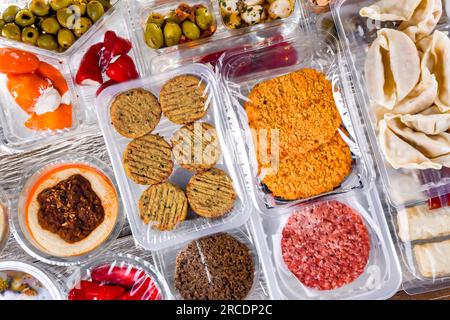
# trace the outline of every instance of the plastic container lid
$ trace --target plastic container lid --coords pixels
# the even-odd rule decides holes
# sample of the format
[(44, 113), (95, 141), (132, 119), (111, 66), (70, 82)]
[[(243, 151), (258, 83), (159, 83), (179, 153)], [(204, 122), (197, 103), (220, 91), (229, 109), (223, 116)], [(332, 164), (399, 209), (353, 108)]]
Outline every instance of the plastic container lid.
[(9, 212), (9, 202), (7, 197), (4, 191), (0, 187), (0, 255), (6, 244), (7, 242), (10, 234), (9, 227), (8, 210)]

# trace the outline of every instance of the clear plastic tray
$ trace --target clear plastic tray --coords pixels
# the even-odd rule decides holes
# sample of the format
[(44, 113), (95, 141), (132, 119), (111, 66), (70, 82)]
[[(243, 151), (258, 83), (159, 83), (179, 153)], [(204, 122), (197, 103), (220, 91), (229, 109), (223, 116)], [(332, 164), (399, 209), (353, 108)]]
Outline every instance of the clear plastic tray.
[[(386, 223), (380, 201), (375, 191), (356, 190), (345, 194), (328, 196), (321, 199), (303, 203), (284, 211), (278, 211), (278, 216), (271, 216), (261, 215), (252, 217), (252, 223), (261, 257), (264, 257), (263, 267), (274, 297), (280, 299), (387, 299), (397, 292), (401, 284), (402, 276), (398, 259), (389, 232), (386, 227)], [(298, 210), (329, 201), (338, 201), (348, 205), (361, 215), (369, 232), (371, 249), (368, 263), (363, 274), (353, 282), (335, 290), (323, 291), (307, 288), (288, 270), (281, 256), (280, 239), (280, 232), (288, 218), (294, 210)]]
[(150, 276), (158, 290), (160, 294), (160, 300), (168, 300), (173, 299), (165, 279), (155, 268), (152, 264), (136, 256), (130, 254), (114, 253), (110, 254), (106, 254), (94, 259), (83, 265), (78, 269), (74, 270), (72, 274), (68, 276), (66, 283), (67, 288), (67, 292), (63, 293), (66, 299), (70, 290), (78, 285), (81, 280), (90, 280), (92, 270), (97, 267), (106, 265), (120, 267), (133, 267), (144, 271), (146, 275)]
[[(381, 174), (381, 178), (390, 202), (396, 207), (413, 206), (422, 202), (429, 198), (443, 195), (447, 192), (444, 187), (450, 184), (450, 176), (448, 168), (441, 170), (431, 170), (393, 169), (385, 159), (378, 143), (375, 116), (369, 107), (369, 100), (366, 90), (364, 76), (364, 65), (368, 48), (377, 35), (377, 30), (383, 27), (394, 28), (395, 24), (391, 22), (383, 23), (376, 23), (372, 20), (358, 16), (360, 9), (375, 2), (371, 0), (337, 0), (332, 3), (333, 14), (341, 41), (352, 72), (352, 76), (357, 89), (357, 102), (365, 119), (374, 153), (374, 157)], [(448, 17), (444, 14), (437, 28), (442, 31), (448, 31), (449, 27)]]
[[(160, 0), (149, 2), (145, 0), (127, 0), (133, 20), (132, 21), (136, 41), (142, 49), (143, 56), (158, 56), (164, 65), (169, 66), (172, 59), (168, 58), (168, 55), (173, 56), (184, 55), (193, 52), (197, 55), (212, 53), (219, 51), (224, 50), (231, 45), (237, 45), (239, 42), (243, 44), (249, 42), (240, 40), (240, 36), (246, 36), (247, 33), (255, 33), (274, 28), (274, 29), (283, 28), (285, 24), (298, 25), (302, 18), (301, 5), (295, 0), (295, 7), (293, 12), (289, 17), (255, 25), (239, 29), (230, 29), (224, 25), (219, 10), (218, 0), (213, 0), (209, 1), (205, 0), (194, 0), (182, 1), (172, 0), (168, 1)], [(199, 3), (205, 5), (212, 10), (217, 29), (213, 35), (209, 37), (189, 42), (184, 44), (168, 47), (155, 50), (147, 46), (144, 40), (144, 26), (150, 12), (165, 12), (175, 8), (182, 3), (186, 3), (190, 5)], [(162, 68), (155, 70), (152, 68), (159, 68), (157, 63), (154, 65), (147, 65), (147, 70), (151, 73), (163, 72)]]
[[(112, 170), (103, 162), (91, 156), (79, 154), (68, 154), (58, 157), (49, 157), (41, 161), (25, 172), (21, 182), (18, 187), (16, 193), (18, 197), (13, 205), (15, 210), (10, 218), (12, 232), (16, 240), (26, 252), (34, 258), (49, 264), (55, 265), (66, 266), (81, 264), (91, 259), (107, 249), (117, 238), (122, 229), (124, 223), (124, 219), (122, 201), (117, 190), (118, 190)], [(56, 166), (68, 164), (83, 164), (93, 168), (104, 174), (107, 177), (114, 187), (118, 202), (118, 212), (117, 219), (113, 228), (105, 241), (92, 250), (81, 255), (62, 257), (58, 257), (50, 254), (41, 248), (39, 244), (30, 236), (27, 224), (25, 220), (25, 208), (28, 195), (35, 182), (47, 172)]]
[[(346, 129), (350, 135), (350, 146), (353, 160), (351, 173), (340, 186), (331, 192), (317, 196), (345, 193), (351, 190), (369, 187), (374, 178), (371, 161), (367, 150), (368, 146), (367, 137), (362, 129), (363, 125), (353, 101), (353, 97), (349, 91), (350, 84), (342, 69), (341, 60), (338, 43), (330, 34), (325, 38), (318, 33), (299, 29), (270, 43), (258, 43), (245, 48), (245, 50), (236, 50), (223, 55), (219, 64), (219, 72), (223, 85), (226, 89), (227, 106), (230, 106), (228, 118), (232, 134), (236, 136), (237, 149), (241, 153), (239, 156), (249, 161), (250, 167), (246, 178), (251, 178), (252, 196), (256, 206), (261, 212), (271, 214), (274, 208), (287, 207), (309, 200), (305, 199), (293, 201), (288, 201), (276, 198), (264, 187), (257, 174), (258, 168), (252, 136), (243, 105), (249, 93), (256, 84), (303, 68), (313, 68), (324, 73), (333, 85), (334, 98)], [(273, 57), (282, 54), (287, 46), (295, 50), (296, 55), (291, 62), (284, 64), (273, 63)], [(259, 65), (251, 65), (257, 60)]]
[(0, 253), (1, 255), (2, 251), (6, 245), (7, 242), (10, 234), (9, 227), (9, 208), (10, 210), (9, 201), (4, 191), (0, 187), (0, 210), (2, 210), (2, 215), (0, 212), (0, 219), (2, 219), (2, 224), (4, 225), (4, 229), (2, 231), (0, 228)]
[[(134, 238), (137, 244), (148, 250), (158, 250), (199, 237), (237, 227), (245, 223), (250, 215), (250, 210), (246, 195), (243, 189), (239, 167), (232, 159), (232, 148), (224, 132), (226, 123), (218, 85), (213, 73), (208, 67), (198, 64), (190, 64), (165, 73), (126, 83), (107, 88), (97, 99), (98, 120), (103, 133), (117, 179)], [(212, 124), (217, 130), (222, 154), (217, 167), (227, 172), (231, 177), (237, 197), (233, 210), (225, 216), (215, 219), (202, 218), (190, 212), (187, 220), (177, 226), (174, 230), (162, 232), (154, 229), (143, 222), (139, 215), (138, 203), (142, 192), (149, 186), (142, 186), (135, 183), (126, 177), (122, 163), (122, 155), (127, 145), (131, 140), (120, 136), (111, 124), (109, 112), (111, 103), (116, 95), (132, 88), (144, 88), (150, 91), (157, 97), (163, 84), (170, 79), (183, 74), (195, 75), (206, 84), (210, 101), (207, 115), (201, 120)], [(181, 127), (171, 123), (167, 118), (163, 117), (153, 133), (161, 135), (167, 140)], [(173, 172), (168, 179), (183, 188), (193, 174), (175, 164)]]
[[(0, 271), (10, 271), (23, 272), (32, 276), (39, 281), (48, 292), (51, 297), (51, 300), (63, 300), (62, 288), (58, 282), (48, 273), (40, 268), (30, 264), (23, 262), (17, 261), (11, 260), (13, 261), (0, 261)], [(0, 294), (0, 301), (2, 299)]]
[[(27, 129), (23, 124), (27, 117), (26, 115), (14, 101), (8, 91), (5, 85), (6, 78), (5, 75), (0, 75), (0, 142), (6, 151), (11, 152), (28, 150), (33, 149), (40, 145), (51, 143), (55, 143), (76, 136), (82, 132), (94, 130), (92, 125), (95, 120), (95, 111), (92, 103), (93, 99), (89, 100), (89, 93), (82, 89), (77, 88), (73, 80), (77, 70), (78, 65), (72, 68), (69, 64), (79, 52), (83, 50), (85, 42), (93, 36), (97, 36), (100, 29), (107, 23), (113, 28), (116, 23), (117, 16), (122, 16), (125, 11), (120, 3), (115, 5), (109, 10), (80, 38), (67, 51), (60, 53), (46, 50), (20, 42), (0, 37), (0, 47), (10, 47), (30, 52), (36, 55), (41, 61), (45, 61), (58, 68), (66, 80), (69, 88), (73, 110), (73, 126), (69, 129), (50, 131), (36, 131)], [(22, 0), (16, 1), (12, 0), (0, 5), (0, 12), (10, 4), (16, 4), (24, 6), (28, 2)], [(121, 24), (118, 29), (123, 30)], [(123, 15), (122, 19), (126, 19)]]
[[(240, 228), (227, 231), (225, 233), (230, 235), (247, 246), (250, 250), (253, 257), (254, 267), (253, 285), (246, 298), (248, 300), (260, 300), (266, 298), (265, 289), (261, 281), (262, 275), (261, 276), (260, 262), (254, 242), (255, 241), (252, 235), (245, 226)], [(174, 286), (174, 280), (176, 265), (176, 259), (179, 252), (189, 244), (189, 242), (181, 243), (159, 251), (155, 254), (155, 258), (158, 268), (161, 269), (167, 281), (172, 294), (176, 300), (181, 300), (183, 299)], [(201, 237), (195, 238), (200, 239)]]

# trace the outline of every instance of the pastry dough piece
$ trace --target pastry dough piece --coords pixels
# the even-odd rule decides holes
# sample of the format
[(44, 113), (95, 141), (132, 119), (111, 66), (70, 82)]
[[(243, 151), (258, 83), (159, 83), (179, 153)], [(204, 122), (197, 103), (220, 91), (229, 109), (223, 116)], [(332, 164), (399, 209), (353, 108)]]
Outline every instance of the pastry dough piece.
[(383, 107), (375, 107), (375, 113), (377, 120), (383, 119), (386, 113), (407, 115), (411, 115), (419, 113), (430, 108), (434, 103), (437, 97), (438, 89), (438, 84), (434, 75), (431, 75), (428, 70), (424, 70), (426, 71), (422, 73), (420, 82), (417, 85), (408, 95), (406, 98), (401, 101), (391, 110), (387, 109)]
[(410, 92), (414, 89), (419, 81), (420, 75), (420, 58), (416, 47), (413, 41), (403, 33), (392, 29), (382, 29), (378, 32), (378, 36), (371, 46), (366, 57), (365, 70), (366, 83), (368, 92), (372, 106), (377, 107), (383, 107), (387, 109), (393, 109), (396, 104), (406, 98)]
[(398, 233), (400, 239), (404, 242), (419, 240), (431, 239), (436, 237), (445, 236), (450, 234), (450, 208), (446, 207), (432, 210), (429, 210), (427, 205), (423, 205), (410, 208), (399, 210), (397, 215)]
[(442, 0), (422, 0), (419, 5), (415, 10), (411, 18), (401, 23), (398, 30), (403, 32), (406, 34), (415, 42), (431, 34), (435, 28), (439, 21), (442, 15)]
[(407, 169), (417, 169), (421, 170), (428, 169), (433, 169), (440, 170), (444, 166), (450, 167), (450, 154), (443, 155), (433, 159), (431, 159), (426, 156), (416, 148), (398, 136), (388, 125), (388, 121), (382, 119), (379, 123), (379, 139), (380, 147), (387, 161), (394, 169), (398, 169), (402, 168)]
[(365, 7), (360, 10), (360, 16), (367, 17), (375, 20), (384, 21), (403, 21), (410, 20), (414, 13), (414, 12), (421, 2), (423, 0), (381, 0), (368, 7)]
[(440, 111), (435, 105), (419, 114), (411, 115), (405, 115), (401, 116), (401, 122), (410, 128), (416, 131), (422, 132), (428, 135), (438, 135), (442, 133), (449, 132), (450, 126), (450, 112), (446, 113), (440, 113)]
[(421, 69), (423, 73), (427, 69), (430, 73), (435, 75), (438, 85), (438, 94), (435, 103), (443, 113), (449, 111), (450, 111), (450, 40), (446, 34), (436, 30), (432, 35), (424, 38), (417, 43), (418, 47), (422, 54)]
[(447, 241), (432, 243), (414, 245), (414, 252), (415, 258), (420, 274), (425, 277), (437, 277), (444, 276), (450, 274), (450, 240)]

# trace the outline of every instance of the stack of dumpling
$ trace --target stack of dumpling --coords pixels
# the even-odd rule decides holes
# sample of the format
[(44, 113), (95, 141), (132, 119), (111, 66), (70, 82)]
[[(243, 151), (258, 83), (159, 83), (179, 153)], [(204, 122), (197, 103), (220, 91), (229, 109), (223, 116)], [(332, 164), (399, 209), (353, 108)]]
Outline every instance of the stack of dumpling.
[(381, 21), (401, 21), (398, 30), (390, 29), (381, 29), (369, 50), (366, 60), (365, 70), (366, 82), (371, 105), (377, 118), (380, 145), (387, 160), (395, 169), (403, 168), (410, 169), (439, 169), (450, 166), (450, 39), (446, 34), (437, 30), (433, 32), (442, 14), (442, 0), (381, 0), (371, 6), (363, 8), (360, 12), (361, 16)]

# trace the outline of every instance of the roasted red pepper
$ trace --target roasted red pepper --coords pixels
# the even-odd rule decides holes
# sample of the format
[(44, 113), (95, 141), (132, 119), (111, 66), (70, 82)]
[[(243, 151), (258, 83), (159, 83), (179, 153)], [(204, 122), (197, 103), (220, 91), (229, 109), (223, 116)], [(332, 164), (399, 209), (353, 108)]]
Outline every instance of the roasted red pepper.
[(89, 49), (83, 57), (80, 64), (78, 71), (76, 75), (76, 83), (79, 85), (90, 85), (103, 84), (102, 72), (99, 65), (100, 53), (103, 47), (103, 43), (97, 43), (90, 47)]
[(101, 53), (100, 60), (100, 67), (103, 73), (105, 72), (114, 57), (124, 54), (126, 54), (132, 49), (132, 45), (130, 41), (124, 38), (120, 37), (113, 31), (106, 31), (104, 38), (104, 48)]
[(118, 83), (118, 82), (111, 80), (107, 80), (109, 81), (104, 82), (98, 89), (96, 92), (97, 97), (101, 92), (108, 87)]
[(84, 290), (82, 289), (85, 300), (115, 300), (122, 296), (125, 292), (125, 288), (119, 286), (99, 285), (94, 283), (90, 283), (92, 284)]
[(126, 54), (120, 56), (117, 60), (109, 65), (107, 69), (106, 74), (111, 80), (118, 82), (122, 82), (139, 78), (139, 74), (137, 70), (134, 62), (131, 57)]

